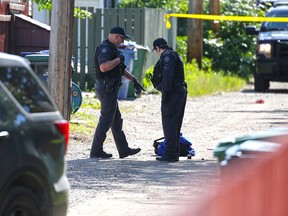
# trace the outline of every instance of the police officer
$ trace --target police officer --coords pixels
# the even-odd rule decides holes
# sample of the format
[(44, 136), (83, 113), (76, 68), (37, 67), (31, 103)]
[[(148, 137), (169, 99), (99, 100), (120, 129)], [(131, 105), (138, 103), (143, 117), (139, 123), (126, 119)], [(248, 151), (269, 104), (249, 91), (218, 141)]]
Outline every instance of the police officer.
[(157, 90), (161, 91), (162, 95), (161, 106), (162, 124), (164, 135), (166, 142), (166, 148), (162, 156), (156, 157), (156, 160), (161, 161), (175, 162), (179, 161), (179, 146), (180, 132), (185, 109), (186, 102), (187, 96), (187, 86), (184, 80), (184, 71), (183, 62), (179, 54), (172, 49), (163, 38), (157, 38), (153, 43), (153, 49), (160, 58), (154, 67), (153, 76), (151, 80), (154, 86)]
[(143, 89), (136, 78), (125, 69), (126, 67), (124, 63), (125, 58), (121, 52), (117, 49), (126, 38), (130, 38), (130, 36), (126, 34), (124, 29), (120, 27), (113, 27), (110, 32), (107, 39), (105, 40), (96, 48), (94, 58), (94, 72), (96, 80), (95, 83), (95, 92), (101, 104), (101, 108), (99, 120), (94, 136), (90, 154), (90, 158), (108, 158), (112, 157), (112, 154), (106, 153), (103, 149), (103, 144), (106, 138), (107, 131), (111, 128), (112, 133), (120, 158), (124, 158), (131, 155), (137, 154), (142, 149), (138, 148), (129, 148), (125, 135), (122, 129), (123, 120), (118, 105), (118, 91), (122, 84), (121, 80), (123, 76), (134, 83), (135, 92), (139, 94)]

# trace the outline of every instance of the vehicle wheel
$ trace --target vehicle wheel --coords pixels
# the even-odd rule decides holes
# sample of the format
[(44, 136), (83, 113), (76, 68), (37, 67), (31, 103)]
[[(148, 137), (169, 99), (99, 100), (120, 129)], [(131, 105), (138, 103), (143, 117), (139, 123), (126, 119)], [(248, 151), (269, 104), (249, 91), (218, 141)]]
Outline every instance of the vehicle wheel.
[(3, 201), (1, 201), (1, 206), (2, 204), (0, 215), (3, 216), (38, 216), (43, 215), (41, 211), (41, 205), (38, 198), (31, 191), (24, 187), (16, 186), (18, 187), (13, 187), (7, 194)]
[(263, 92), (269, 89), (269, 81), (265, 80), (264, 79), (263, 77), (258, 75), (255, 72), (254, 75), (254, 88), (256, 92)]

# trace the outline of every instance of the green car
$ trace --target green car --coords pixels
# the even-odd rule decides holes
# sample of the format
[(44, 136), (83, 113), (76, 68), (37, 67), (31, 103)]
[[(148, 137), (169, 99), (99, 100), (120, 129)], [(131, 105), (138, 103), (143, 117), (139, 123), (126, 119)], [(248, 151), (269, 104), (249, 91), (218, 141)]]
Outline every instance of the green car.
[(67, 212), (68, 201), (69, 183), (65, 172), (66, 168), (65, 156), (68, 143), (69, 125), (68, 121), (64, 120), (43, 84), (34, 73), (25, 59), (15, 55), (0, 53), (0, 156), (1, 160), (0, 167), (0, 216), (22, 215), (33, 216), (65, 216)]

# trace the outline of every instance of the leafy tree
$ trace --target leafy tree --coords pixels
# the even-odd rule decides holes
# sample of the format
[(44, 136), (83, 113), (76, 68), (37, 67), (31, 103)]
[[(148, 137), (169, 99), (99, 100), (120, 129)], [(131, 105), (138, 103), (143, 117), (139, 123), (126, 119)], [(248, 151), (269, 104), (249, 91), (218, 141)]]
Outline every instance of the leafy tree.
[[(221, 24), (219, 35), (216, 35), (211, 29), (207, 29), (208, 26), (204, 26), (204, 56), (205, 56), (212, 60), (213, 69), (217, 71), (222, 70), (227, 74), (237, 75), (248, 79), (254, 70), (254, 66), (256, 43), (255, 44), (256, 37), (247, 35), (245, 30), (247, 25), (256, 24), (247, 22), (223, 21)], [(263, 16), (268, 7), (260, 6), (262, 5), (257, 6), (254, 4), (254, 0), (227, 0), (221, 2), (221, 15), (232, 16)]]
[[(119, 8), (160, 8), (169, 11), (173, 13), (187, 13), (188, 9), (188, 4), (189, 0), (122, 0), (118, 5)], [(185, 19), (178, 19), (177, 22), (177, 34), (180, 35), (187, 35), (187, 20)]]
[(122, 0), (124, 1), (120, 2), (118, 6), (121, 8), (160, 8), (177, 13), (186, 13), (188, 10), (188, 0), (143, 0)]
[[(47, 9), (47, 10), (51, 11), (52, 7), (52, 0), (34, 0), (36, 4), (37, 3), (39, 5), (38, 9), (41, 10)], [(84, 18), (88, 17), (91, 18), (91, 13), (85, 10), (81, 10), (80, 8), (75, 7), (74, 10), (74, 16), (80, 18)]]

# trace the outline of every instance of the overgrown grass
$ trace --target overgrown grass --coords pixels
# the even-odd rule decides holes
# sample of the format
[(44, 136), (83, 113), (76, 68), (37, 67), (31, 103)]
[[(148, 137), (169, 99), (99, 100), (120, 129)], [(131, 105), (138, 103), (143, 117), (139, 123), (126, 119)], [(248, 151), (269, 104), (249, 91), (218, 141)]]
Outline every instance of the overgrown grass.
[[(199, 69), (195, 61), (192, 63), (186, 63), (184, 67), (185, 67), (185, 80), (188, 86), (188, 97), (195, 97), (202, 96), (218, 92), (237, 91), (243, 87), (248, 83), (243, 79), (236, 76), (231, 76), (225, 75), (221, 72), (213, 72), (208, 66), (206, 71)], [(149, 93), (159, 93), (153, 87), (151, 83), (150, 78), (153, 72), (153, 66), (146, 71), (146, 76), (143, 81), (144, 86)]]
[(218, 92), (222, 92), (235, 91), (240, 89), (247, 84), (245, 80), (241, 78), (234, 76), (230, 76), (224, 75), (220, 72), (216, 73), (209, 70), (207, 71), (199, 70), (196, 63), (191, 63), (193, 64), (186, 64), (185, 67), (185, 79), (187, 83), (188, 87), (188, 94), (191, 98), (192, 97), (202, 96)]
[(75, 135), (75, 134), (90, 135), (94, 133), (97, 123), (98, 119), (95, 115), (95, 109), (100, 109), (100, 102), (94, 97), (88, 96), (84, 96), (86, 97), (83, 97), (81, 106), (78, 112), (71, 114), (70, 125), (70, 133)]

